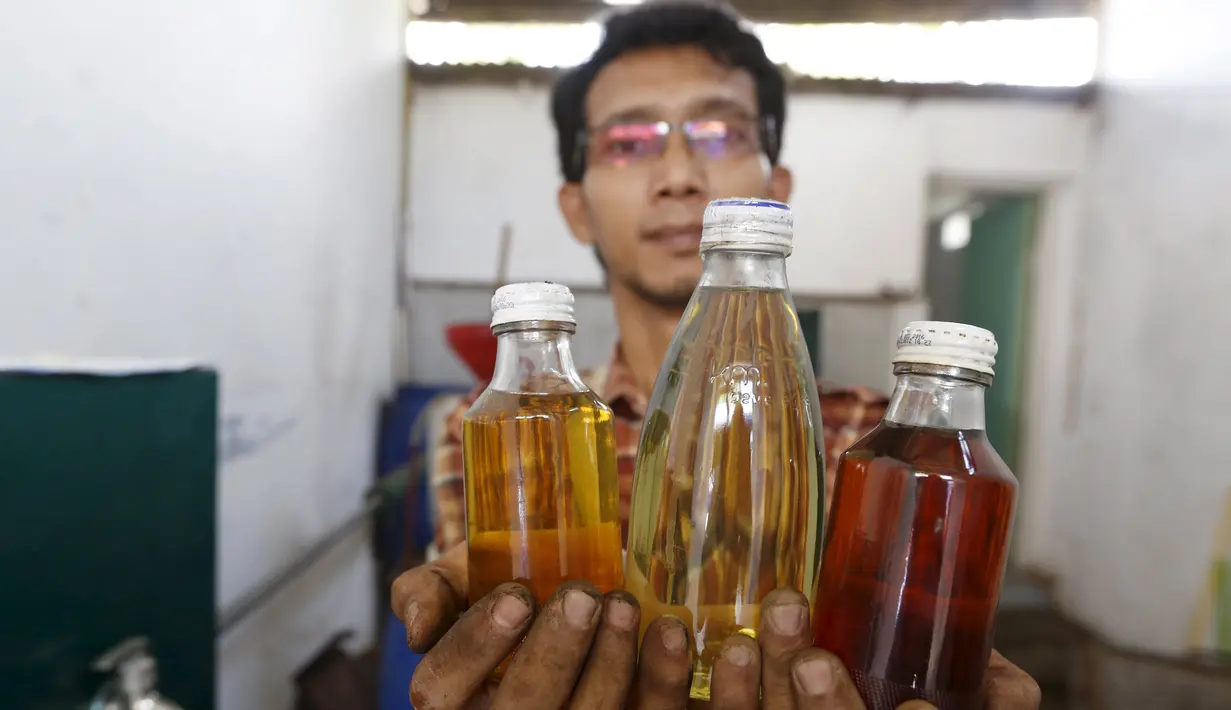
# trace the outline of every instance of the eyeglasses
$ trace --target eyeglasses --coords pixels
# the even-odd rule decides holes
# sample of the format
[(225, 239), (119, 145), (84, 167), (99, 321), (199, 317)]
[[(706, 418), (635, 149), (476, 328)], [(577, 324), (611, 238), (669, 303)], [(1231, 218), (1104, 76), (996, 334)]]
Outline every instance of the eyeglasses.
[(746, 118), (714, 118), (688, 121), (676, 124), (663, 121), (619, 123), (582, 132), (579, 138), (575, 160), (580, 170), (588, 164), (623, 167), (660, 157), (664, 154), (670, 134), (677, 131), (683, 134), (693, 156), (712, 161), (753, 155), (764, 148), (769, 149), (776, 138), (773, 122)]

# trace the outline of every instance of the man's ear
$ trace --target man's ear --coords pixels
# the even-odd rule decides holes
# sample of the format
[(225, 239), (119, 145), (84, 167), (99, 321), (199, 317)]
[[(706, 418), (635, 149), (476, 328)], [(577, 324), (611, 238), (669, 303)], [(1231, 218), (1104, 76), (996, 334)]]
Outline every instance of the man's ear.
[(558, 193), (558, 202), (559, 208), (575, 240), (586, 245), (594, 245), (594, 239), (589, 227), (590, 222), (580, 183), (566, 182), (560, 186)]
[(793, 188), (793, 177), (791, 171), (787, 168), (780, 165), (771, 168), (769, 179), (769, 198), (780, 202), (789, 203)]

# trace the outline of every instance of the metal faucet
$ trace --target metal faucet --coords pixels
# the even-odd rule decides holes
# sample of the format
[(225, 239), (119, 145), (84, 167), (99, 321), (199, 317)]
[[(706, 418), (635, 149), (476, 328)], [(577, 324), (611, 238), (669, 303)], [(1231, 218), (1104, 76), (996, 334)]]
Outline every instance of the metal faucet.
[(157, 663), (149, 651), (149, 640), (144, 637), (133, 637), (123, 641), (94, 660), (92, 666), (95, 671), (114, 674), (98, 691), (89, 704), (89, 710), (183, 710), (180, 706), (161, 696), (157, 691)]

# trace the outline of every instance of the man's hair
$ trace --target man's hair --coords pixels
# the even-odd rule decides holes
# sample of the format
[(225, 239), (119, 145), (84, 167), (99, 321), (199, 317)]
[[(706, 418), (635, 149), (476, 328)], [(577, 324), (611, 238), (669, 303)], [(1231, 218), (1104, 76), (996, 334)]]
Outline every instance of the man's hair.
[(605, 66), (628, 52), (658, 47), (695, 46), (704, 50), (716, 61), (726, 66), (749, 71), (755, 82), (763, 148), (772, 164), (777, 164), (785, 115), (785, 80), (780, 70), (767, 56), (759, 38), (743, 26), (740, 17), (717, 3), (676, 1), (651, 3), (611, 15), (605, 22), (602, 42), (589, 60), (565, 73), (554, 85), (551, 103), (553, 119), (557, 133), (557, 149), (561, 172), (566, 182), (580, 182), (586, 169), (582, 144), (587, 126), (586, 97), (595, 78)]

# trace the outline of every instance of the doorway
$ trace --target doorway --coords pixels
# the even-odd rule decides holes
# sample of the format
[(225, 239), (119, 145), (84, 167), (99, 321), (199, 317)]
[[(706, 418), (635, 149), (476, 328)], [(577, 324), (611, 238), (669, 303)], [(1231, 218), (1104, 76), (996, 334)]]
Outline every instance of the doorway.
[(1026, 331), (1028, 300), (1028, 268), (1037, 225), (1039, 199), (1035, 194), (971, 194), (929, 220), (926, 268), (924, 285), (934, 319), (967, 323), (990, 329), (998, 341), (995, 385), (988, 390), (986, 401), (988, 438), (1012, 470), (1018, 471), (1021, 440), (1024, 363), (1023, 341)]

